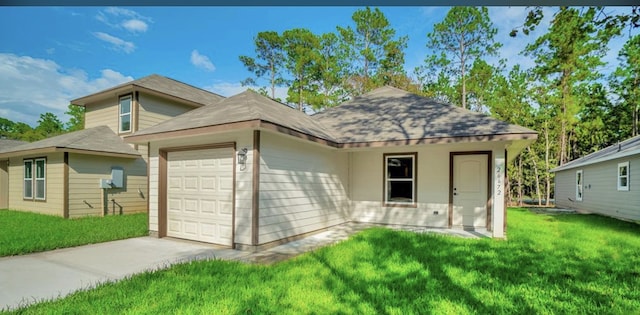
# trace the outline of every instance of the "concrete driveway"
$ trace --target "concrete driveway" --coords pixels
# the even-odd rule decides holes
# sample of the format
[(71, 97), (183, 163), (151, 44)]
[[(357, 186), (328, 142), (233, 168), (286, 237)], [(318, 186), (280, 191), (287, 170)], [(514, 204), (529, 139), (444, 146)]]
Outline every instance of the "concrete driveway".
[(231, 260), (241, 260), (251, 253), (228, 249), (222, 249), (209, 245), (164, 238), (141, 237), (129, 239), (25, 255), (0, 258), (0, 310), (12, 309), (47, 299), (63, 297), (79, 289), (91, 287), (100, 282), (117, 280), (136, 273), (166, 267), (171, 264), (197, 259), (215, 258)]

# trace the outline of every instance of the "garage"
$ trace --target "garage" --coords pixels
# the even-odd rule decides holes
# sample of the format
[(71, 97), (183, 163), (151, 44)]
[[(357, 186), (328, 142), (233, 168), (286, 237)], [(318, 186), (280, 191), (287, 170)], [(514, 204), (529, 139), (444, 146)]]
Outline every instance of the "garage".
[(167, 236), (229, 246), (233, 244), (233, 153), (233, 147), (184, 151), (168, 152), (167, 157)]

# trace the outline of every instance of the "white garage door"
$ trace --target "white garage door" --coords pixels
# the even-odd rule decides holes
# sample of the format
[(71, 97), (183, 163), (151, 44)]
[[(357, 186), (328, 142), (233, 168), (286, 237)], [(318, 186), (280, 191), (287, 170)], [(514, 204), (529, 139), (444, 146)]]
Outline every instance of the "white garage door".
[(167, 236), (175, 237), (224, 245), (232, 245), (233, 185), (233, 148), (212, 149), (175, 152), (169, 152), (167, 158)]

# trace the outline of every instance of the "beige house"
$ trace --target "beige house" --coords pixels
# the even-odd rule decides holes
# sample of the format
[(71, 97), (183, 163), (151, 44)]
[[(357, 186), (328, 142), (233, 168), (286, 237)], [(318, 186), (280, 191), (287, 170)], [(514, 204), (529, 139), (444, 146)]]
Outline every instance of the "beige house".
[(640, 135), (624, 141), (565, 164), (552, 170), (555, 174), (555, 202), (557, 206), (570, 209), (581, 210), (629, 220), (640, 221), (640, 176), (638, 172), (640, 168)]
[(213, 243), (239, 248), (261, 248), (349, 221), (483, 230), (498, 238), (505, 237), (504, 179), (506, 163), (538, 137), (535, 131), (453, 106), (443, 104), (391, 87), (382, 87), (334, 108), (310, 116), (254, 92), (248, 91), (191, 111), (125, 137), (126, 142), (149, 146), (149, 230), (160, 237), (169, 236)]
[(0, 147), (0, 202), (0, 208), (37, 212), (67, 217), (143, 212), (148, 210), (149, 194), (147, 182), (148, 160), (148, 144), (132, 145), (124, 142), (121, 137), (199, 107), (216, 103), (223, 97), (162, 76), (152, 75), (71, 101), (76, 105), (85, 107), (85, 129), (27, 144)]
[[(8, 161), (8, 159), (4, 159), (0, 158), (0, 209), (4, 209), (8, 207), (9, 191)], [(23, 144), (26, 144), (27, 142), (15, 140), (5, 139), (0, 139), (0, 151), (4, 151)]]

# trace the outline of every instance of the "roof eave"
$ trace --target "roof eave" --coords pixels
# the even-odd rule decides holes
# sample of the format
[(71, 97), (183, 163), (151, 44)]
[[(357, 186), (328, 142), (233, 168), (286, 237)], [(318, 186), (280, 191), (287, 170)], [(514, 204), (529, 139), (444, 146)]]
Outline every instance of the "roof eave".
[(91, 150), (72, 148), (65, 147), (49, 146), (51, 147), (38, 148), (22, 150), (0, 153), (0, 158), (7, 158), (19, 156), (32, 155), (53, 153), (60, 152), (66, 152), (83, 154), (105, 156), (124, 158), (137, 158), (141, 156), (140, 154), (134, 154), (114, 152), (103, 151), (97, 150)]
[(97, 102), (112, 97), (117, 97), (121, 95), (132, 93), (138, 91), (165, 98), (187, 104), (195, 108), (205, 106), (205, 104), (189, 100), (153, 89), (133, 83), (123, 86), (117, 87), (72, 100), (71, 104), (82, 106), (86, 106), (87, 104)]
[(619, 154), (612, 154), (602, 157), (587, 161), (579, 163), (571, 164), (567, 164), (551, 169), (550, 172), (555, 172), (573, 169), (594, 164), (608, 161), (626, 157), (638, 154), (640, 154), (640, 148), (632, 150), (630, 150), (627, 152), (623, 152)]
[(382, 141), (371, 141), (349, 142), (341, 143), (340, 148), (369, 148), (390, 146), (411, 145), (438, 144), (444, 144), (470, 142), (508, 141), (527, 140), (532, 142), (536, 140), (538, 136), (534, 131), (533, 133), (501, 134), (477, 135), (456, 136), (450, 137), (433, 137), (413, 139), (386, 140)]

